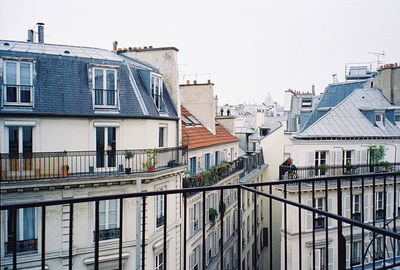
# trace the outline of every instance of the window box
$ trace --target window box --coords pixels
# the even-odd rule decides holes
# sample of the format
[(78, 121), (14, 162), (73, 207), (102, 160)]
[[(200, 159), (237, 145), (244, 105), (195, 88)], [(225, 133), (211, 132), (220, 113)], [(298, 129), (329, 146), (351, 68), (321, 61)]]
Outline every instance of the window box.
[[(16, 242), (16, 252), (22, 252), (37, 251), (38, 242), (37, 239), (30, 239), (26, 240), (20, 240)], [(13, 252), (13, 242), (6, 242), (5, 245), (6, 249), (4, 253), (9, 254)]]
[[(120, 228), (111, 228), (113, 229), (109, 229), (99, 230), (99, 241), (109, 240), (119, 238), (120, 236)], [(96, 233), (94, 230), (93, 235), (94, 240), (96, 236), (95, 233)]]

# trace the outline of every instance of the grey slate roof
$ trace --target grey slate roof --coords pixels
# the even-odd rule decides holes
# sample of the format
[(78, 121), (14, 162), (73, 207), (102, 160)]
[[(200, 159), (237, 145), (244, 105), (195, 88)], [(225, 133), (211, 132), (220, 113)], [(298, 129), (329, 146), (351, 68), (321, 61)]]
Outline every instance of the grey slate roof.
[(375, 125), (371, 119), (368, 119), (362, 111), (365, 108), (378, 108), (386, 110), (393, 110), (393, 107), (378, 89), (368, 88), (364, 88), (355, 90), (343, 100), (329, 111), (327, 112), (305, 130), (294, 137), (299, 138), (336, 137), (378, 137), (382, 138), (389, 137), (400, 137), (400, 128), (387, 118), (388, 114), (385, 114), (384, 124), (384, 128)]
[[(0, 40), (0, 58), (23, 58), (34, 59), (34, 74), (33, 78), (34, 94), (34, 106), (22, 108), (10, 106), (4, 106), (1, 101), (0, 114), (9, 114), (49, 115), (70, 116), (128, 118), (149, 118), (177, 119), (178, 117), (174, 103), (169, 95), (165, 83), (163, 89), (164, 101), (167, 113), (159, 113), (151, 96), (148, 87), (139, 74), (139, 70), (159, 72), (157, 69), (137, 60), (102, 49), (85, 47), (63, 45), (43, 44), (16, 41)], [(90, 86), (89, 69), (90, 64), (101, 65), (111, 65), (117, 67), (117, 87), (119, 94), (119, 108), (109, 113), (105, 110), (100, 114), (93, 109), (92, 90)], [(0, 71), (0, 100), (3, 100), (3, 73)], [(69, 50), (69, 54), (63, 53)]]

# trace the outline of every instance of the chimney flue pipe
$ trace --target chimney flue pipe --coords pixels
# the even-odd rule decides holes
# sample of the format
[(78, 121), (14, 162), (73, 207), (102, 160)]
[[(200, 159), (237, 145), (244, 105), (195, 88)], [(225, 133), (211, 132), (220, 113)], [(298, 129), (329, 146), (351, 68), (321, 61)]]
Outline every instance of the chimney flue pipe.
[(38, 22), (40, 23), (37, 23), (38, 27), (38, 43), (44, 43), (44, 25), (46, 24), (42, 23)]

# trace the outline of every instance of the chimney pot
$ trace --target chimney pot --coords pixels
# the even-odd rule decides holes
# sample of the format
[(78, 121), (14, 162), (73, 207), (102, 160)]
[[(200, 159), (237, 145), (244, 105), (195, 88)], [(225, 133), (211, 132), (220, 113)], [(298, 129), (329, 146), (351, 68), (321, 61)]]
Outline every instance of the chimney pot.
[(38, 43), (44, 43), (44, 25), (46, 24), (39, 22), (37, 23), (38, 27)]
[(188, 86), (190, 84), (190, 80), (188, 80), (186, 82)]
[(31, 29), (29, 29), (28, 32), (28, 37), (27, 41), (30, 42), (34, 42), (34, 31)]
[(114, 41), (113, 44), (113, 50), (116, 51), (117, 49), (118, 42), (116, 41)]
[(147, 49), (147, 46), (144, 46), (144, 49)]
[(197, 81), (195, 80), (194, 79), (193, 84), (197, 84)]
[(211, 80), (208, 80), (208, 84), (211, 84)]
[(149, 49), (152, 49), (153, 47), (154, 46), (149, 46)]

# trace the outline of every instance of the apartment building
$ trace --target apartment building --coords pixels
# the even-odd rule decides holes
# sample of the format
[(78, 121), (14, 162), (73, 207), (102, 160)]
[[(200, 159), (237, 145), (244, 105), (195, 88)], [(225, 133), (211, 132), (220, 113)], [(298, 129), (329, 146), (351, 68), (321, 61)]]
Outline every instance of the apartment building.
[[(111, 51), (96, 48), (44, 43), (43, 37), (40, 43), (5, 40), (0, 40), (0, 168), (1, 204), (84, 198), (156, 190), (181, 188), (184, 174), (187, 169), (187, 150), (180, 147), (179, 99), (176, 95), (178, 87), (154, 66), (118, 53), (116, 47)], [(148, 197), (145, 210), (142, 202), (135, 199), (100, 200), (96, 203), (77, 203), (44, 208), (40, 207), (1, 212), (1, 264), (1, 269), (11, 269), (15, 259), (18, 269), (33, 269), (40, 266), (40, 259), (46, 257), (46, 269), (67, 269), (71, 262), (74, 269), (93, 269), (95, 262), (102, 269), (116, 269), (120, 259), (125, 269), (131, 269), (141, 263), (153, 269), (180, 269), (183, 255), (181, 244), (181, 195), (170, 195), (168, 199), (168, 212), (167, 217), (163, 196)], [(137, 253), (142, 242), (147, 259), (139, 263)], [(138, 224), (144, 215), (146, 219), (144, 239), (140, 240), (143, 224)], [(152, 49), (156, 58), (158, 51), (176, 53), (176, 49)], [(167, 233), (166, 250), (160, 238), (163, 233)], [(70, 263), (68, 253), (70, 245), (73, 255)], [(169, 228), (163, 228), (167, 219)], [(94, 250), (98, 250), (98, 256), (94, 256)]]

